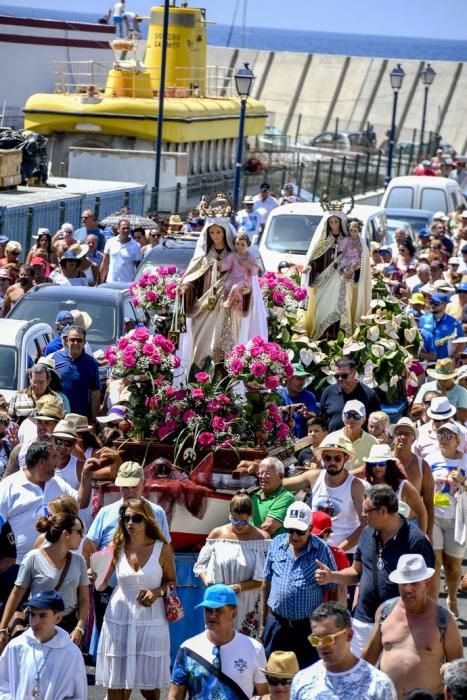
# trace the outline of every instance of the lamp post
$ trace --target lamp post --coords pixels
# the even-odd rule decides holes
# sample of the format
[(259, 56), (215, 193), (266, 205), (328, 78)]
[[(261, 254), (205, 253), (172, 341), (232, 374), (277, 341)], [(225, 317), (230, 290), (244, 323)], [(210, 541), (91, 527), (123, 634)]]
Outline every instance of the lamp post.
[(240, 105), (240, 114), (238, 140), (233, 191), (233, 206), (235, 211), (237, 211), (239, 202), (240, 186), (244, 132), (247, 98), (249, 97), (255, 77), (249, 67), (249, 63), (245, 63), (243, 68), (238, 69), (234, 77), (237, 92), (241, 100)]
[(420, 142), (420, 150), (419, 156), (420, 158), (424, 151), (424, 135), (425, 131), (426, 115), (428, 95), (429, 89), (433, 82), (436, 75), (436, 73), (429, 63), (424, 66), (424, 67), (420, 74), (421, 79), (423, 84), (425, 88), (424, 95), (421, 129)]
[(397, 67), (392, 70), (389, 76), (392, 90), (393, 90), (393, 105), (391, 127), (388, 153), (387, 172), (385, 182), (385, 186), (389, 185), (392, 175), (392, 164), (395, 138), (396, 124), (396, 118), (398, 94), (401, 88), (405, 73), (400, 64), (398, 64)]
[(161, 162), (163, 123), (164, 100), (167, 54), (168, 32), (169, 26), (170, 0), (164, 0), (163, 30), (162, 37), (162, 45), (159, 92), (159, 100), (157, 126), (156, 146), (155, 175), (154, 185), (155, 195), (152, 207), (157, 211), (159, 204), (159, 190), (160, 184)]

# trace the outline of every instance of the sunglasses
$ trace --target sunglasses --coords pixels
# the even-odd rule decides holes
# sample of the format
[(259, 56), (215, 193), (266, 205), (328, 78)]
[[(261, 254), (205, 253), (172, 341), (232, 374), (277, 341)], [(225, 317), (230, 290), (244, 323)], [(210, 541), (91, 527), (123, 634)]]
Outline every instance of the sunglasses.
[(292, 678), (279, 678), (273, 677), (266, 675), (266, 679), (268, 684), (272, 686), (274, 686), (283, 685), (288, 686), (292, 684)]
[(341, 374), (336, 374), (334, 375), (336, 380), (338, 381), (347, 379), (349, 377), (350, 373), (339, 373)]
[(387, 468), (388, 464), (389, 463), (385, 460), (383, 461), (371, 462), (367, 462), (368, 467), (372, 468), (376, 467)]
[(307, 531), (290, 528), (289, 527), (286, 531), (289, 535), (293, 535), (302, 536), (308, 533), (307, 532)]
[(74, 440), (68, 440), (56, 437), (53, 437), (54, 443), (58, 446), (63, 446), (70, 447), (74, 445)]
[(449, 440), (454, 438), (456, 436), (452, 433), (447, 431), (446, 432), (442, 431), (444, 432), (438, 432), (438, 438), (440, 438), (444, 440)]
[(365, 417), (356, 412), (352, 411), (348, 411), (343, 414), (346, 419), (352, 419), (359, 420)]
[(340, 455), (322, 455), (322, 460), (327, 463), (333, 462), (340, 463), (343, 461), (343, 457)]
[(133, 522), (133, 523), (138, 524), (144, 521), (144, 516), (140, 514), (135, 514), (133, 515), (123, 515), (122, 519), (124, 523), (128, 523)]
[(323, 636), (311, 635), (307, 638), (313, 647), (324, 646), (330, 646), (334, 644), (337, 637), (349, 631), (347, 627), (335, 633), (324, 635)]
[(237, 526), (246, 526), (251, 524), (251, 520), (250, 519), (244, 520), (240, 520), (235, 518), (231, 516), (229, 516), (229, 520), (232, 525)]

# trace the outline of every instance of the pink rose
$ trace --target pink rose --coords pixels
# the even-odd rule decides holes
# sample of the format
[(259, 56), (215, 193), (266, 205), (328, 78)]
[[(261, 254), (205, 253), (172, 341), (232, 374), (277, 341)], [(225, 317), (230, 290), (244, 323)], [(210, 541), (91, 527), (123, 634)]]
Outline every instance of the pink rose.
[(177, 285), (173, 283), (169, 283), (166, 287), (166, 292), (167, 296), (171, 299), (175, 299), (176, 297), (176, 293)]
[(118, 349), (121, 350), (125, 349), (129, 344), (130, 341), (129, 340), (127, 336), (124, 336), (118, 341), (117, 346)]
[(230, 399), (226, 394), (222, 394), (222, 393), (217, 396), (218, 400), (223, 406), (227, 406), (230, 405)]
[(271, 421), (266, 420), (264, 423), (264, 429), (271, 433), (272, 429), (273, 431), (274, 425)]
[(203, 446), (208, 446), (212, 445), (215, 441), (215, 436), (214, 434), (210, 432), (204, 431), (199, 434), (198, 439), (199, 444)]
[(157, 270), (159, 274), (164, 276), (168, 274), (168, 270), (167, 267), (161, 266), (157, 268)]
[(176, 355), (173, 355), (172, 358), (172, 362), (173, 368), (177, 368), (180, 367), (181, 362), (180, 358)]
[(148, 357), (151, 357), (153, 353), (154, 349), (154, 346), (150, 343), (144, 343), (143, 347), (142, 348), (142, 353)]
[(131, 369), (135, 367), (136, 363), (136, 358), (132, 355), (124, 355), (123, 360), (123, 364), (125, 368)]
[(224, 431), (227, 429), (228, 425), (226, 420), (221, 417), (217, 416), (215, 416), (212, 421), (212, 426), (214, 430), (214, 431), (218, 432), (219, 431)]
[(237, 359), (234, 359), (230, 364), (230, 369), (231, 373), (235, 376), (237, 376), (242, 372), (244, 368), (244, 364), (241, 360)]
[(221, 408), (220, 403), (217, 399), (212, 399), (214, 400), (209, 400), (207, 403), (207, 408), (208, 412), (215, 413), (219, 412), (220, 406)]
[(154, 302), (157, 300), (157, 296), (154, 291), (150, 290), (146, 292), (146, 300), (149, 302)]
[(166, 394), (167, 398), (173, 398), (175, 395), (175, 390), (172, 386), (168, 386), (170, 387), (167, 387)]
[(195, 380), (201, 383), (206, 383), (210, 381), (210, 375), (206, 372), (199, 372), (195, 374)]
[(282, 441), (286, 439), (289, 435), (290, 431), (288, 424), (283, 423), (278, 427), (277, 432), (277, 438)]
[(158, 433), (158, 437), (161, 441), (162, 440), (166, 437), (172, 432), (173, 432), (172, 428), (165, 426), (159, 427)]
[(294, 372), (294, 370), (291, 364), (289, 364), (284, 367), (287, 379), (289, 379), (293, 376)]
[(134, 297), (133, 298), (133, 302), (134, 306), (139, 306), (140, 304), (140, 302), (138, 298)]
[(263, 354), (263, 349), (264, 348), (255, 346), (256, 347), (252, 347), (250, 351), (250, 354), (252, 358), (256, 358)]
[(303, 288), (299, 287), (297, 288), (296, 288), (293, 294), (294, 298), (296, 301), (300, 301), (304, 300), (307, 296), (307, 290)]
[(259, 378), (261, 378), (265, 376), (267, 372), (267, 367), (263, 362), (259, 361), (254, 363), (253, 363), (251, 367), (251, 373), (254, 377)]
[(274, 290), (277, 286), (277, 281), (274, 279), (268, 279), (266, 283), (267, 287), (272, 290), (273, 288)]
[(283, 287), (287, 289), (292, 290), (296, 287), (295, 283), (290, 278), (284, 277), (283, 277), (280, 282)]
[(178, 401), (182, 400), (185, 398), (186, 394), (185, 390), (181, 389), (177, 389), (179, 390), (176, 390), (174, 398)]
[(184, 423), (188, 423), (189, 420), (196, 416), (196, 412), (194, 410), (190, 409), (189, 409), (185, 411), (182, 416), (182, 419)]
[(274, 390), (278, 388), (280, 384), (280, 379), (276, 376), (267, 376), (265, 380), (265, 387), (270, 390)]
[(139, 328), (135, 328), (135, 329), (131, 335), (132, 339), (137, 340), (140, 342), (144, 343), (149, 337), (149, 333), (148, 329), (142, 326)]
[(281, 306), (284, 304), (285, 300), (285, 294), (282, 292), (277, 290), (273, 293), (272, 297), (274, 302), (277, 306)]
[(168, 265), (170, 266), (167, 266), (167, 273), (171, 275), (176, 274), (177, 269), (176, 266), (172, 265)]
[(201, 400), (204, 398), (205, 394), (202, 388), (195, 388), (191, 390), (191, 394), (192, 398), (197, 400)]

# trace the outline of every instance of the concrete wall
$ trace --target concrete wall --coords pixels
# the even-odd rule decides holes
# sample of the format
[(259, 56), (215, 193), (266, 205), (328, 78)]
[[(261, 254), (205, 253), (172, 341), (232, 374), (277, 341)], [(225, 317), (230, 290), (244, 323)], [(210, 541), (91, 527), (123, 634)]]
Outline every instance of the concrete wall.
[[(72, 178), (87, 178), (90, 172), (94, 179), (143, 183), (147, 185), (146, 193), (145, 210), (150, 209), (151, 188), (154, 182), (155, 164), (155, 151), (138, 150), (134, 151), (114, 149), (71, 147), (69, 153), (68, 176)], [(187, 206), (186, 200), (188, 176), (188, 155), (184, 153), (162, 153), (161, 166), (161, 181), (163, 188), (159, 197), (159, 209), (164, 210), (171, 210), (174, 202), (174, 191), (178, 182), (181, 186), (180, 207), (183, 211)]]
[[(291, 134), (295, 134), (299, 115), (302, 114), (299, 139), (303, 143), (322, 131), (334, 128), (338, 117), (340, 130), (359, 130), (365, 127), (368, 120), (373, 124), (380, 142), (390, 125), (393, 97), (388, 74), (399, 60), (390, 59), (282, 52), (276, 52), (214, 47), (208, 47), (208, 64), (237, 67), (248, 60), (256, 76), (253, 95), (264, 100), (270, 114), (269, 123)], [(432, 64), (437, 74), (429, 93), (425, 133), (437, 131), (460, 152), (467, 152), (467, 123), (465, 119), (467, 80), (466, 64), (435, 60)], [(424, 91), (419, 75), (424, 65), (422, 61), (405, 59), (401, 61), (406, 75), (399, 97), (397, 122), (400, 140), (412, 140), (414, 128), (419, 132), (421, 126)]]

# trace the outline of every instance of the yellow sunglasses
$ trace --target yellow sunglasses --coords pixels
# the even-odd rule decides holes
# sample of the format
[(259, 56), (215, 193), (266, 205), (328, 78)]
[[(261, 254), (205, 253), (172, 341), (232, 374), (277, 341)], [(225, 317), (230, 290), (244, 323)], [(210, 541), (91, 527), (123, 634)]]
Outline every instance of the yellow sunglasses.
[(308, 638), (308, 640), (313, 647), (324, 646), (329, 646), (335, 643), (335, 638), (344, 633), (348, 632), (349, 628), (345, 628), (335, 633), (319, 636), (311, 634)]

